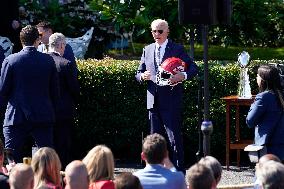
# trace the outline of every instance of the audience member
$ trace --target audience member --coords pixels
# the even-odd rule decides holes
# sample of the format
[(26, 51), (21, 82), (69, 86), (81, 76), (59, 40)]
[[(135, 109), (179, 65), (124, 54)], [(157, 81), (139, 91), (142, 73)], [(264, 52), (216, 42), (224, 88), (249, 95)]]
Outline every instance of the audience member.
[(59, 76), (60, 92), (60, 98), (56, 100), (55, 107), (55, 114), (56, 120), (54, 130), (54, 146), (60, 158), (63, 168), (71, 161), (71, 154), (72, 130), (75, 126), (75, 105), (78, 100), (79, 96), (79, 85), (77, 77), (77, 72), (74, 68), (70, 61), (62, 57), (65, 49), (66, 43), (64, 34), (59, 33), (55, 33), (49, 36), (49, 53), (53, 58), (55, 62)]
[(143, 188), (138, 177), (134, 176), (132, 173), (128, 172), (123, 172), (125, 173), (122, 173), (117, 176), (116, 177), (114, 183), (115, 181), (115, 189), (143, 189)]
[(114, 178), (114, 160), (112, 152), (109, 148), (103, 145), (98, 145), (91, 149), (86, 156), (82, 161), (86, 165), (88, 172), (90, 182), (89, 189), (113, 189), (115, 188), (113, 180)]
[(3, 189), (9, 189), (8, 176), (6, 175), (7, 173), (7, 171), (4, 166), (4, 146), (2, 141), (0, 138), (0, 188)]
[(177, 188), (182, 189), (186, 189), (186, 186), (184, 176), (182, 172), (177, 172), (174, 166), (170, 169), (164, 167), (164, 160), (169, 161), (168, 155), (167, 144), (165, 138), (161, 135), (156, 133), (147, 136), (144, 140), (142, 148), (141, 158), (147, 163), (145, 168), (134, 173), (134, 175), (138, 177), (144, 189), (148, 189), (152, 188), (159, 189), (175, 189)]
[(64, 180), (66, 185), (65, 188), (66, 189), (88, 189), (89, 185), (89, 181), (88, 174), (85, 164), (78, 160), (74, 160), (76, 161), (73, 161), (66, 166), (65, 172), (65, 176)]
[(260, 166), (259, 167), (256, 172), (256, 175), (260, 182), (260, 185), (262, 189), (283, 189), (284, 187), (284, 166), (282, 163), (271, 160), (267, 162), (266, 162)]
[(281, 85), (281, 80), (279, 72), (277, 68), (273, 66), (266, 65), (262, 65), (258, 68), (257, 75), (257, 82), (259, 89), (259, 93), (256, 95), (255, 100), (251, 106), (246, 119), (247, 124), (249, 128), (254, 128), (255, 132), (254, 140), (255, 144), (259, 146), (263, 146), (267, 149), (267, 153), (275, 154), (280, 160), (284, 160), (284, 142), (283, 138), (284, 132), (284, 103), (283, 88)]
[[(257, 170), (258, 172), (259, 167), (262, 167), (264, 163), (269, 162), (267, 161), (272, 161), (281, 162), (279, 158), (276, 156), (272, 154), (266, 154), (264, 155), (260, 158), (258, 163), (256, 164), (255, 169), (255, 175), (256, 175)], [(256, 178), (254, 184), (255, 188), (259, 188), (260, 185), (261, 187), (261, 183), (260, 179), (255, 176), (255, 178)]]
[[(48, 22), (44, 21), (37, 24), (37, 28), (39, 32), (41, 35), (41, 43), (38, 47), (38, 51), (43, 52), (48, 52), (49, 40), (50, 35), (54, 34), (53, 33), (53, 30), (51, 24)], [(63, 57), (70, 61), (72, 65), (73, 65), (77, 68), (75, 60), (75, 57), (72, 48), (69, 44), (66, 44), (66, 46)]]
[(191, 166), (187, 172), (187, 173), (186, 177), (189, 185), (189, 189), (214, 189), (216, 188), (216, 184), (212, 170), (204, 164), (197, 163), (192, 166)]
[(34, 177), (35, 181), (34, 184), (34, 188), (37, 189), (41, 187), (52, 188), (61, 189), (61, 174), (60, 176), (61, 164), (59, 158), (56, 152), (51, 148), (47, 147), (43, 147), (38, 150), (34, 155), (32, 159), (31, 165), (34, 172)]
[(5, 139), (5, 148), (10, 150), (13, 154), (15, 162), (20, 162), (22, 159), (21, 149), (28, 136), (32, 135), (35, 141), (36, 147), (53, 146), (53, 128), (55, 120), (54, 111), (54, 107), (53, 107), (55, 100), (59, 96), (58, 81), (58, 74), (52, 57), (46, 54), (37, 51), (36, 49), (40, 41), (38, 31), (36, 27), (29, 25), (21, 29), (20, 38), (24, 48), (18, 53), (12, 54), (5, 59), (2, 66), (0, 80), (0, 96), (2, 96), (8, 100), (3, 126), (3, 132)]
[(214, 178), (217, 186), (221, 178), (222, 171), (222, 167), (219, 161), (215, 158), (211, 156), (208, 156), (201, 158), (199, 162), (197, 163), (202, 164), (206, 166), (212, 170)]
[(12, 169), (10, 173), (9, 178), (10, 188), (13, 189), (33, 189), (34, 185), (34, 174), (32, 169), (29, 165), (21, 163), (17, 163)]

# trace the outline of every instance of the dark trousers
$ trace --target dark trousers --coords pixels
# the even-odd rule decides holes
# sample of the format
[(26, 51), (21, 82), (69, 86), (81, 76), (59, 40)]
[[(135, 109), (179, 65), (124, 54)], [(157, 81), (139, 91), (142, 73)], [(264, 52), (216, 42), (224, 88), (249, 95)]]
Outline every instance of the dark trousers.
[(72, 159), (71, 155), (72, 139), (72, 133), (74, 126), (74, 120), (72, 119), (65, 119), (63, 120), (57, 120), (54, 129), (54, 146), (57, 153), (58, 154), (62, 164), (62, 168), (66, 167), (66, 166)]
[(53, 124), (49, 123), (32, 123), (28, 121), (24, 122), (24, 123), (16, 125), (3, 126), (3, 133), (5, 140), (5, 148), (12, 151), (13, 159), (14, 157), (15, 162), (22, 162), (23, 155), (22, 154), (22, 149), (24, 144), (30, 135), (31, 136), (32, 136), (35, 142), (35, 144), (37, 148), (46, 147), (53, 147)]
[(159, 111), (159, 107), (154, 107), (153, 109), (149, 110), (149, 115), (151, 130), (151, 134), (156, 133), (160, 134), (165, 137), (168, 143), (168, 147), (170, 158), (172, 162), (178, 170), (183, 171), (184, 171), (184, 160), (183, 143), (181, 129), (181, 116), (179, 111)]

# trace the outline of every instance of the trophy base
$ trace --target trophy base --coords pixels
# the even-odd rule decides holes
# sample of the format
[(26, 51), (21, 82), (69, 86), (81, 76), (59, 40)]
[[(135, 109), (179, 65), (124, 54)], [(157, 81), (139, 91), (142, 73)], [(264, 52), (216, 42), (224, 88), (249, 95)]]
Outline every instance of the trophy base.
[(253, 97), (251, 96), (238, 96), (239, 99), (251, 99)]

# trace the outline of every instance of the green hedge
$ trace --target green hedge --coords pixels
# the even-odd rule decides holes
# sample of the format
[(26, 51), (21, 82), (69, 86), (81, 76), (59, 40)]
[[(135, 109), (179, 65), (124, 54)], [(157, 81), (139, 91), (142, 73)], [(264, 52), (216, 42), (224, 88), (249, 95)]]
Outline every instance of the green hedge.
[[(148, 113), (146, 109), (146, 85), (141, 85), (136, 81), (134, 76), (139, 62), (135, 61), (117, 60), (107, 58), (102, 60), (98, 60), (90, 59), (77, 61), (79, 68), (79, 78), (81, 86), (81, 100), (78, 107), (78, 111), (75, 146), (78, 156), (81, 157), (91, 148), (97, 144), (106, 144), (112, 149), (117, 159), (136, 161), (140, 161), (142, 131), (145, 135), (149, 133), (148, 120)], [(229, 95), (233, 95), (237, 93), (239, 74), (239, 66), (234, 62), (223, 64), (217, 61), (209, 61), (210, 116), (214, 126), (214, 130), (211, 139), (211, 151), (213, 155), (221, 159), (222, 162), (225, 157), (225, 107), (224, 102), (219, 98)], [(185, 82), (184, 87), (185, 92), (184, 102), (183, 125), (184, 141), (186, 161), (188, 163), (193, 160), (198, 149), (198, 128), (199, 130), (197, 101), (198, 91), (198, 79), (197, 78)], [(254, 69), (250, 69), (250, 75), (251, 86), (254, 94), (258, 93), (257, 92)], [(241, 126), (241, 133), (243, 137), (251, 138), (254, 132), (250, 130), (243, 124)], [(267, 63), (266, 61), (252, 61), (251, 68), (256, 64)], [(201, 74), (203, 69), (203, 62), (197, 62)], [(245, 115), (247, 111), (246, 107), (240, 120), (244, 122)], [(234, 134), (232, 130), (232, 139)]]

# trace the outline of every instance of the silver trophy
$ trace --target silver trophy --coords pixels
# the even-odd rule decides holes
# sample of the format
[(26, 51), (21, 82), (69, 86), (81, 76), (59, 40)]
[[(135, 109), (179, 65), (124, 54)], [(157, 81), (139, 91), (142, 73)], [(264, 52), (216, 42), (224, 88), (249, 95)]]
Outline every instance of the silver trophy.
[(241, 98), (250, 98), (252, 97), (251, 93), (250, 80), (249, 82), (248, 68), (249, 60), (250, 56), (249, 56), (248, 52), (244, 51), (238, 55), (238, 62), (240, 66), (240, 76), (238, 92), (238, 97)]

